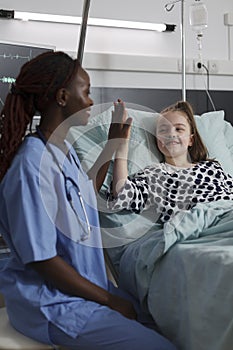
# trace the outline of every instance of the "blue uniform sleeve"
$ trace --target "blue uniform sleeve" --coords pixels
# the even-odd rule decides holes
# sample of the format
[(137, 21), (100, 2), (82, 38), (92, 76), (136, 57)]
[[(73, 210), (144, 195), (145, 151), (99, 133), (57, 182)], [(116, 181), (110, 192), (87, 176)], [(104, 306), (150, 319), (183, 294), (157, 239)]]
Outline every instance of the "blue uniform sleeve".
[(7, 182), (5, 183), (3, 195), (5, 203), (5, 209), (7, 217), (9, 235), (11, 242), (11, 247), (23, 264), (35, 261), (45, 260), (56, 256), (56, 245), (57, 235), (56, 228), (54, 221), (56, 215), (57, 207), (56, 191), (54, 185), (54, 176), (51, 169), (40, 169), (39, 163), (36, 159), (30, 162), (25, 158), (23, 162), (16, 164), (17, 168), (11, 170), (11, 176), (7, 176)]

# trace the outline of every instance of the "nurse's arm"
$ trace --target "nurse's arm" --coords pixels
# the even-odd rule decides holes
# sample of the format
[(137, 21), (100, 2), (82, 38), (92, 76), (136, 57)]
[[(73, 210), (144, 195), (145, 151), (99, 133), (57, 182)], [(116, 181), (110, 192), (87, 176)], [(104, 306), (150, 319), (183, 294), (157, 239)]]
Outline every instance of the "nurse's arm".
[(106, 290), (91, 282), (85, 278), (80, 275), (73, 267), (67, 264), (61, 257), (57, 256), (47, 260), (30, 263), (29, 265), (39, 273), (42, 278), (64, 293), (73, 296), (81, 297), (81, 298), (99, 303), (99, 304), (107, 306), (112, 309), (119, 312), (126, 317), (132, 319), (136, 319), (136, 313), (133, 306), (129, 301), (117, 296), (110, 293)]

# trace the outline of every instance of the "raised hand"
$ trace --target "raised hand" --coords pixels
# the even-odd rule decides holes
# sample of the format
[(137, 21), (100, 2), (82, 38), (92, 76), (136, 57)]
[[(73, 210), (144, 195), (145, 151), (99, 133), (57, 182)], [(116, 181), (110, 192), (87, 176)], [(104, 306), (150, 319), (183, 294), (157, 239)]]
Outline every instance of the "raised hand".
[(112, 113), (112, 117), (111, 124), (109, 130), (108, 139), (129, 139), (130, 135), (131, 126), (132, 122), (132, 118), (128, 117), (127, 111), (126, 111), (124, 102), (120, 99), (118, 99), (117, 102), (114, 102), (114, 109)]
[(111, 160), (114, 154), (114, 152), (118, 158), (121, 154), (125, 160), (127, 159), (128, 147), (132, 121), (132, 118), (128, 118), (128, 115), (125, 106), (124, 102), (119, 98), (114, 104), (114, 108), (108, 134), (108, 141), (105, 146), (103, 150), (96, 161), (92, 167), (88, 172), (89, 177), (93, 180), (94, 187), (98, 193), (102, 185), (104, 180)]

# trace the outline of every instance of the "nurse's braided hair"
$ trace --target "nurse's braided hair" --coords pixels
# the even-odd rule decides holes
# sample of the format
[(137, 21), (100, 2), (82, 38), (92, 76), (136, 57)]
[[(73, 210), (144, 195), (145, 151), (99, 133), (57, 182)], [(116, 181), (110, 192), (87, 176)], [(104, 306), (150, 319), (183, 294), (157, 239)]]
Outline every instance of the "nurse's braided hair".
[(70, 82), (80, 66), (79, 62), (62, 52), (55, 52), (51, 51), (39, 55), (23, 65), (17, 78), (6, 98), (5, 104), (0, 115), (0, 181), (1, 181), (10, 165), (18, 148), (22, 142), (26, 132), (27, 127), (32, 124), (32, 120), (36, 110), (40, 112), (45, 109), (49, 102), (55, 101), (56, 92), (61, 88), (66, 86)]
[(209, 159), (208, 156), (208, 151), (202, 140), (197, 128), (196, 122), (195, 121), (193, 109), (190, 103), (186, 101), (179, 101), (174, 104), (166, 108), (159, 113), (163, 114), (169, 112), (174, 112), (178, 111), (183, 112), (190, 126), (191, 132), (192, 135), (193, 133), (193, 142), (192, 146), (189, 147), (189, 155), (193, 163), (197, 163), (201, 161), (204, 161), (209, 160), (213, 161), (213, 159)]

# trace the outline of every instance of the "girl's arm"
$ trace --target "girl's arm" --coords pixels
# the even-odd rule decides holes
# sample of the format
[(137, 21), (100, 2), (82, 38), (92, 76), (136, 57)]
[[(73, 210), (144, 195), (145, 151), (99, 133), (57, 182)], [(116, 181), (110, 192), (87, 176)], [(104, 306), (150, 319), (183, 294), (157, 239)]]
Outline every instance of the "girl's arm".
[(130, 140), (126, 139), (121, 142), (119, 147), (116, 152), (115, 157), (113, 169), (112, 190), (113, 197), (117, 197), (118, 193), (120, 192), (126, 181), (128, 176), (128, 160), (127, 162), (128, 156), (128, 147), (129, 141)]
[(115, 152), (119, 146), (124, 140), (129, 138), (130, 131), (132, 120), (131, 118), (127, 118), (127, 113), (125, 109), (125, 105), (123, 101), (119, 99), (118, 101), (114, 103), (114, 109), (112, 113), (112, 119), (111, 124), (109, 129), (108, 140), (103, 150), (93, 166), (88, 172), (88, 176), (93, 180), (94, 186), (97, 193), (99, 191), (104, 181), (107, 172), (109, 167), (110, 162)]
[(126, 317), (132, 319), (136, 319), (136, 313), (133, 306), (129, 301), (117, 296), (110, 293), (106, 290), (100, 287), (83, 277), (71, 266), (67, 263), (59, 256), (55, 256), (55, 257), (47, 260), (30, 263), (29, 265), (37, 271), (47, 282), (51, 284), (62, 292), (69, 295), (80, 297), (84, 299), (96, 302), (102, 305), (107, 306), (112, 309), (119, 312)]

